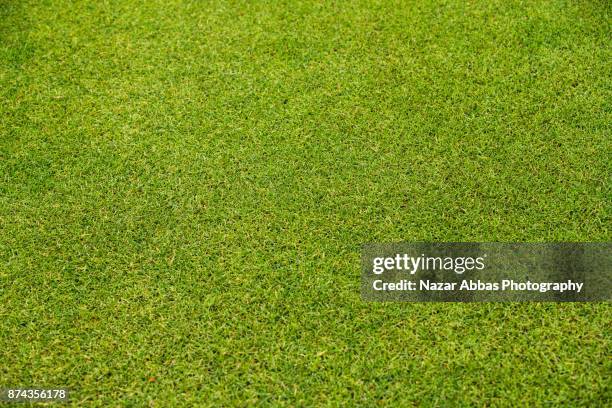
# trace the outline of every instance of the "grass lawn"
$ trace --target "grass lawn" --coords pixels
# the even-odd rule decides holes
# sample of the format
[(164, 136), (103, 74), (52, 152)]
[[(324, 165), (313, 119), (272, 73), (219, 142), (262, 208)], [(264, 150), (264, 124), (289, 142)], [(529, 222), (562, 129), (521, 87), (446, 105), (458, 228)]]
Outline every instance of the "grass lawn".
[(604, 406), (612, 402), (611, 311), (610, 304), (447, 304), (367, 303), (360, 299), (360, 248), (366, 242), (427, 241), (610, 241), (612, 103), (612, 3), (606, 0), (546, 1), (226, 1), (34, 1), (0, 0), (0, 387), (70, 387), (74, 406), (388, 405), (453, 406)]

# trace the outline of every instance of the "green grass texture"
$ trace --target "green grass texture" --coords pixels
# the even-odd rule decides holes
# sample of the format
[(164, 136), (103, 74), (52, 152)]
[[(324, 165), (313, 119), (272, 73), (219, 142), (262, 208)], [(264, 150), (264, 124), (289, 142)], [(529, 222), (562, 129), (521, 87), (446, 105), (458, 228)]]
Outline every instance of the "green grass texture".
[(0, 0), (0, 387), (69, 387), (73, 406), (593, 406), (612, 404), (611, 311), (609, 303), (410, 304), (364, 302), (360, 296), (360, 250), (368, 242), (431, 241), (515, 242), (609, 241), (612, 101), (612, 3), (606, 0), (524, 1), (511, 0), (197, 1), (178, 0), (122, 1)]

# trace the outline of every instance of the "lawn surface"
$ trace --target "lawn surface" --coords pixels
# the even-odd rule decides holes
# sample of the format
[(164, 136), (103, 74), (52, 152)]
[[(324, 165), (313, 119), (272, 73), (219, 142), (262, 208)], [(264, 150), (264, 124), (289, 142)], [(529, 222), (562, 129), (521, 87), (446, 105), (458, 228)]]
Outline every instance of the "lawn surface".
[(240, 405), (370, 405), (475, 406), (520, 405), (604, 406), (612, 401), (610, 348), (612, 314), (609, 304), (372, 304), (360, 300), (360, 247), (367, 242), (422, 241), (609, 241), (612, 101), (612, 3), (605, 1), (257, 1), (0, 1), (0, 386), (67, 386), (73, 390), (73, 405), (101, 406)]

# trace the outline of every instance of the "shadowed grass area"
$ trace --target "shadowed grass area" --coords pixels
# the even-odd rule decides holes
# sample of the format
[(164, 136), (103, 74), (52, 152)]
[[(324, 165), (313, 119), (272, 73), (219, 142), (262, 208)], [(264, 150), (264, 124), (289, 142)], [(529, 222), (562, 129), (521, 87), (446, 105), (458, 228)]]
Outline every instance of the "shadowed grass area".
[(360, 300), (360, 247), (365, 242), (424, 241), (610, 241), (611, 5), (605, 1), (280, 1), (0, 1), (0, 386), (70, 386), (74, 405), (327, 405), (476, 406), (519, 405), (603, 406), (610, 403), (610, 308), (608, 304), (370, 304)]

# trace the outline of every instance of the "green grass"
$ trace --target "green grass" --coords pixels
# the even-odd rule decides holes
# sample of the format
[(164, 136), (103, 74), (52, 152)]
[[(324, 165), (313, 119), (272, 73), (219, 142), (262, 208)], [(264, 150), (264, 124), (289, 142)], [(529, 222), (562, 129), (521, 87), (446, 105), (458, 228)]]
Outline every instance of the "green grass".
[(0, 386), (69, 386), (73, 391), (73, 405), (100, 406), (241, 405), (334, 406), (407, 405), (434, 406), (603, 406), (612, 403), (610, 345), (610, 304), (373, 304), (360, 300), (360, 247), (365, 242), (424, 241), (609, 241), (612, 101), (612, 7), (609, 1), (278, 1), (105, 1), (93, 2), (0, 0)]

